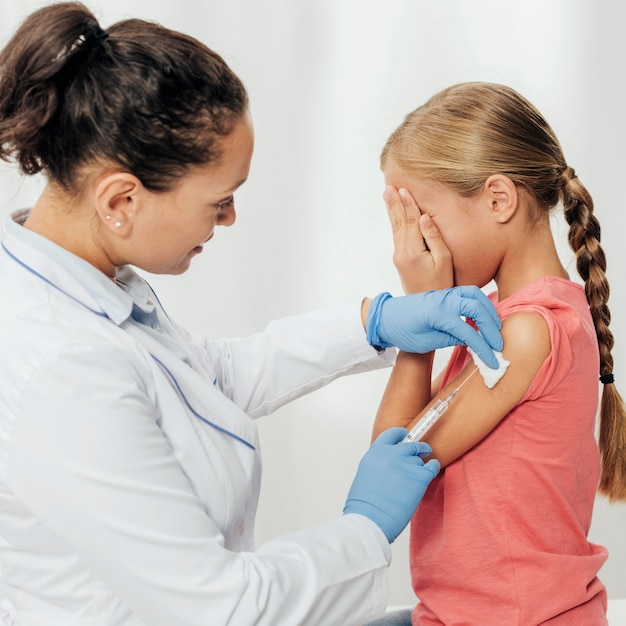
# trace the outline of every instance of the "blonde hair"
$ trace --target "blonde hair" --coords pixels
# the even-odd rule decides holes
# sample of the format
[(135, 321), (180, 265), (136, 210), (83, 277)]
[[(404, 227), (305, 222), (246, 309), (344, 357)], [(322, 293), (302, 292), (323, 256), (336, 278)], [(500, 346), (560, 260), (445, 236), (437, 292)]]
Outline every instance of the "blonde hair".
[(383, 169), (390, 158), (408, 174), (437, 181), (463, 196), (472, 196), (480, 191), (488, 177), (497, 173), (506, 175), (532, 197), (537, 215), (547, 214), (561, 202), (569, 229), (569, 243), (576, 256), (577, 270), (583, 281), (597, 337), (600, 357), (600, 376), (603, 382), (600, 416), (599, 444), (602, 460), (602, 469), (598, 490), (612, 501), (626, 501), (626, 411), (623, 401), (612, 380), (614, 337), (609, 329), (610, 313), (607, 303), (609, 296), (605, 254), (600, 244), (600, 225), (593, 212), (593, 202), (589, 193), (566, 162), (556, 135), (538, 110), (517, 92), (506, 86), (487, 83), (463, 83), (444, 89), (407, 116), (386, 142), (381, 155)]

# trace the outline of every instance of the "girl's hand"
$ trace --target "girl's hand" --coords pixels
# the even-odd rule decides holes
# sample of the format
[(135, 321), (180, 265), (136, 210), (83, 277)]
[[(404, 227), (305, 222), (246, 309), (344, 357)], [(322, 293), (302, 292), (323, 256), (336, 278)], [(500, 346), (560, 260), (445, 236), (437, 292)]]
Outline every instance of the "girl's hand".
[(383, 195), (392, 229), (394, 245), (393, 262), (399, 274), (404, 291), (408, 294), (452, 287), (454, 283), (452, 257), (431, 217), (422, 213), (412, 195), (406, 190), (387, 186)]

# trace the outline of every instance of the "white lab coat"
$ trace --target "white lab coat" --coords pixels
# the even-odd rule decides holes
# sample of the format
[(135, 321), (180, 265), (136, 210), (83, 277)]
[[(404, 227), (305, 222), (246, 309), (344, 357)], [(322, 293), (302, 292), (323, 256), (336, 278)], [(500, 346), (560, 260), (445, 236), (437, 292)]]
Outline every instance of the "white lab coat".
[[(162, 314), (165, 330), (186, 352), (189, 365), (131, 321), (115, 319), (114, 308), (94, 297), (61, 266), (5, 228), (0, 253), (0, 585), (5, 624), (28, 626), (108, 626), (337, 625), (360, 624), (382, 613), (386, 602), (389, 547), (377, 526), (363, 516), (350, 515), (269, 541), (256, 550), (253, 536), (261, 470), (255, 419), (343, 374), (380, 367), (388, 363), (366, 344), (357, 305), (289, 318), (270, 324), (266, 331), (244, 340), (196, 341)], [(141, 280), (129, 269), (124, 269), (126, 281)]]

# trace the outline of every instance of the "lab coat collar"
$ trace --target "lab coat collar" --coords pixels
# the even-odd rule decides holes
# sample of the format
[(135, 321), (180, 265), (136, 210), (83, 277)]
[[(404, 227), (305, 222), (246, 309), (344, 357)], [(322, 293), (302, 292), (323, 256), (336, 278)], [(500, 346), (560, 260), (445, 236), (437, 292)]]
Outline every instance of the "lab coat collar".
[[(2, 235), (2, 246), (12, 258), (26, 269), (69, 297), (98, 315), (108, 318), (118, 326), (130, 317), (133, 307), (133, 298), (108, 277), (86, 261), (44, 237), (21, 226), (30, 214), (30, 210), (20, 210), (11, 214), (4, 225)], [(126, 283), (142, 280), (129, 268), (120, 268), (120, 278)]]

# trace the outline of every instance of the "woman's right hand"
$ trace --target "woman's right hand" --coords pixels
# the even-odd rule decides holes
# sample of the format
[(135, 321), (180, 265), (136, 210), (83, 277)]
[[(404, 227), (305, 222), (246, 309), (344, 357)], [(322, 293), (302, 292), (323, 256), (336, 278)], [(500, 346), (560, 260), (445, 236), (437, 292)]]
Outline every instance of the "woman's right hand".
[(432, 450), (429, 445), (423, 442), (402, 442), (408, 431), (403, 428), (391, 428), (381, 433), (362, 458), (344, 506), (344, 514), (356, 513), (367, 517), (380, 527), (391, 544), (408, 524), (430, 483), (440, 470), (440, 463), (433, 458), (424, 464), (422, 457), (431, 455)]
[(405, 189), (397, 189), (391, 186), (387, 186), (383, 195), (393, 233), (394, 251), (393, 262), (399, 274), (404, 291), (408, 294), (453, 287), (454, 282), (454, 274), (451, 254), (432, 219), (421, 211), (412, 195)]

